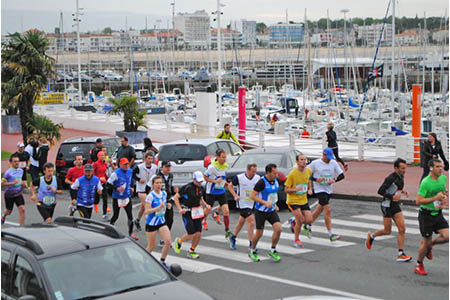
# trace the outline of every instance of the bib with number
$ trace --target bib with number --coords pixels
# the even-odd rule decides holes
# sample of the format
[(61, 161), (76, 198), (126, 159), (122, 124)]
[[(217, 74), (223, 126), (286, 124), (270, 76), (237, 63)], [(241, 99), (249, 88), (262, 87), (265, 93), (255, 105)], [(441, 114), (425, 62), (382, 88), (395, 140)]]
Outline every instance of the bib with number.
[(165, 216), (166, 208), (166, 206), (163, 206), (165, 207), (161, 209), (155, 213), (156, 218), (157, 217), (161, 217)]
[(17, 177), (14, 179), (18, 180), (18, 184), (17, 182), (14, 186), (18, 187), (22, 185), (22, 177)]
[(308, 190), (308, 184), (298, 184), (297, 183), (296, 188), (301, 187), (301, 189), (295, 193), (298, 195), (302, 195), (305, 194)]
[(440, 209), (441, 204), (442, 206), (442, 201), (440, 200), (436, 200), (432, 203), (434, 204), (434, 208), (436, 209)]
[(44, 196), (43, 199), (43, 204), (48, 206), (52, 205), (56, 202), (56, 198), (53, 196)]
[(245, 190), (244, 201), (248, 202), (252, 202), (253, 200), (249, 197), (251, 197), (252, 190)]
[[(225, 180), (223, 177), (222, 180), (220, 183), (216, 183), (215, 185), (215, 189), (224, 189), (225, 185)], [(220, 178), (222, 177), (218, 177), (217, 179)]]
[(27, 163), (23, 161), (19, 162), (19, 168), (23, 168), (21, 169), (25, 168)]
[(326, 186), (330, 185), (328, 183), (328, 180), (332, 179), (332, 175), (321, 175), (320, 178), (324, 178), (324, 180), (319, 184), (321, 185)]
[(277, 193), (272, 193), (268, 195), (268, 201), (270, 202), (274, 205), (276, 204), (278, 200), (278, 196)]
[(116, 200), (118, 201), (118, 206), (122, 208), (128, 205), (128, 204), (130, 200), (129, 198), (123, 198), (125, 199), (120, 199)]
[(196, 207), (191, 208), (191, 215), (192, 219), (199, 219), (204, 217), (204, 215), (203, 208), (200, 206)]

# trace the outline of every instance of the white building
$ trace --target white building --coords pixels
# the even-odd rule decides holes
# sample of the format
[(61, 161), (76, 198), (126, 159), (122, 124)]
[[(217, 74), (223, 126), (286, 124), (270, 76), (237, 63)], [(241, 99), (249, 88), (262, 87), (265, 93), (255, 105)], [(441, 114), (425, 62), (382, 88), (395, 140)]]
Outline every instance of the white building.
[(232, 22), (231, 25), (231, 29), (240, 32), (242, 35), (242, 44), (246, 46), (252, 46), (256, 45), (256, 21), (251, 21), (243, 19), (240, 19), (242, 20)]
[[(241, 46), (242, 42), (242, 35), (240, 32), (233, 30), (223, 29), (222, 27), (221, 32), (221, 44), (223, 48), (233, 49), (233, 44), (234, 42), (234, 47), (238, 48)], [(216, 28), (211, 30), (211, 45), (213, 48), (217, 48), (217, 35), (218, 31)]]
[(414, 31), (405, 31), (405, 32), (398, 34), (395, 35), (396, 43), (400, 46), (406, 46), (419, 45), (424, 37), (420, 36), (421, 35)]
[[(371, 24), (373, 25), (360, 26), (354, 25), (357, 32), (357, 38), (362, 40), (370, 46), (376, 46), (380, 37), (380, 34), (382, 30), (383, 24)], [(391, 45), (392, 39), (392, 24), (385, 24), (384, 30), (381, 41), (381, 45)]]
[(448, 41), (449, 35), (449, 30), (439, 30), (432, 33), (432, 40), (439, 43), (446, 40)]
[(175, 29), (179, 30), (183, 34), (184, 38), (184, 42), (189, 46), (194, 47), (201, 47), (199, 48), (207, 47), (210, 37), (210, 19), (209, 14), (204, 10), (199, 11), (195, 11), (194, 13), (180, 13), (174, 17), (174, 21)]

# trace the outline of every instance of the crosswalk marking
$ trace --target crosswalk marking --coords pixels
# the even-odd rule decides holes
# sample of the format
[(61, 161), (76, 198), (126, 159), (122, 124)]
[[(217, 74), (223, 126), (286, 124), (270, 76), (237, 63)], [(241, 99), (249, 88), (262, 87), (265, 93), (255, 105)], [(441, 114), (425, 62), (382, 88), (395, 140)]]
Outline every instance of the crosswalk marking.
[[(322, 238), (313, 236), (312, 239), (308, 239), (307, 237), (300, 235), (300, 238), (303, 244), (312, 244), (337, 248), (340, 247), (349, 246), (354, 244), (356, 244), (352, 242), (338, 241), (332, 242), (327, 238)], [(284, 240), (288, 240), (292, 243), (294, 239), (294, 235), (295, 234), (282, 232), (281, 236), (280, 238)], [(263, 236), (270, 237), (272, 236), (273, 231), (269, 230), (264, 230)]]
[[(374, 230), (382, 229), (384, 225), (380, 224), (377, 224), (360, 222), (350, 221), (338, 219), (332, 219), (332, 224), (337, 225), (351, 226), (361, 228), (366, 228)], [(407, 228), (407, 233), (412, 234), (420, 234), (420, 230), (413, 228)], [(393, 233), (394, 232), (398, 232), (398, 230), (394, 225), (392, 228)], [(317, 222), (323, 222), (323, 220), (321, 220)], [(336, 229), (337, 232), (340, 229)], [(313, 229), (314, 231), (314, 227), (313, 225)]]
[[(304, 249), (285, 246), (278, 244), (276, 248), (278, 252), (288, 254), (302, 254), (310, 252), (311, 252), (315, 251), (311, 249)], [(222, 243), (227, 243), (228, 245), (228, 241), (224, 239), (222, 235), (215, 235), (211, 236), (203, 237), (203, 239), (209, 240)], [(271, 249), (271, 243), (265, 242), (264, 242), (260, 240), (257, 245), (257, 248), (267, 250)], [(236, 243), (237, 243), (238, 246), (248, 247), (248, 241), (243, 239), (237, 239)]]
[[(366, 214), (361, 214), (363, 215), (356, 215), (351, 217), (356, 218), (357, 218), (374, 221), (379, 221), (381, 225), (382, 221), (382, 215), (378, 216)], [(419, 225), (418, 220), (413, 220), (405, 218), (403, 222), (407, 225), (414, 225), (418, 226)], [(394, 221), (393, 222), (394, 224)]]
[[(419, 212), (417, 208), (415, 211), (404, 210), (402, 211), (404, 216), (407, 217), (415, 218), (417, 220)], [(447, 217), (447, 219), (449, 215), (449, 211), (445, 209), (443, 210), (442, 210), (444, 217)]]

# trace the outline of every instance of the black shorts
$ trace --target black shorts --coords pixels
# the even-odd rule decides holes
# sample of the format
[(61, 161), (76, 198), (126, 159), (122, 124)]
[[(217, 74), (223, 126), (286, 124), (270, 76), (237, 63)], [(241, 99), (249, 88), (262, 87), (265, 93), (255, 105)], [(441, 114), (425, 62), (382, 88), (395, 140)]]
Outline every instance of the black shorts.
[(202, 218), (196, 219), (195, 220), (191, 218), (191, 213), (189, 212), (187, 212), (183, 215), (182, 216), (184, 225), (186, 230), (189, 235), (198, 232), (202, 232)]
[(77, 199), (78, 195), (78, 190), (75, 190), (70, 188), (70, 196), (72, 200), (75, 199)]
[(391, 202), (390, 207), (385, 207), (381, 205), (380, 206), (383, 216), (383, 217), (387, 218), (391, 218), (396, 214), (402, 211), (398, 202)]
[(84, 206), (78, 205), (77, 204), (77, 209), (80, 215), (80, 217), (90, 219), (91, 217), (93, 208), (92, 207), (90, 208)]
[(160, 230), (158, 229), (164, 226), (167, 226), (166, 221), (165, 223), (158, 225), (152, 225), (154, 226), (146, 224), (145, 229), (146, 232), (154, 232), (158, 230)]
[(22, 195), (16, 195), (18, 196), (8, 197), (4, 196), (5, 200), (5, 208), (12, 211), (15, 203), (17, 207), (24, 205), (24, 199)]
[(217, 194), (207, 194), (206, 196), (206, 200), (207, 204), (208, 204), (212, 207), (213, 207), (216, 200), (218, 201), (220, 206), (225, 205), (223, 204), (228, 204), (228, 202), (225, 196), (225, 194), (215, 195)]
[(49, 218), (53, 218), (54, 211), (56, 206), (55, 204), (50, 206), (47, 206), (41, 203), (40, 202), (37, 206), (37, 208), (39, 212), (44, 220), (44, 221)]
[(426, 238), (430, 238), (434, 231), (434, 233), (438, 233), (438, 229), (439, 230), (446, 228), (449, 228), (448, 222), (447, 222), (442, 213), (442, 211), (438, 214), (434, 216), (430, 214), (430, 212), (420, 210), (419, 213), (418, 217), (421, 235)]
[(267, 221), (272, 225), (277, 222), (281, 222), (280, 221), (279, 217), (276, 211), (268, 212), (264, 212), (256, 210), (255, 213), (255, 217), (256, 229), (261, 230), (263, 230), (264, 229), (265, 221)]
[(292, 212), (298, 209), (302, 210), (300, 211), (304, 211), (309, 210), (310, 212), (310, 208), (309, 203), (307, 203), (303, 205), (289, 205), (288, 203), (288, 206), (291, 211)]
[(245, 219), (251, 216), (253, 211), (252, 209), (248, 208), (244, 208), (239, 210), (240, 216), (244, 218)]
[(329, 204), (330, 197), (331, 195), (325, 192), (319, 192), (321, 193), (317, 193), (316, 196), (318, 199), (319, 203), (321, 206), (325, 206)]

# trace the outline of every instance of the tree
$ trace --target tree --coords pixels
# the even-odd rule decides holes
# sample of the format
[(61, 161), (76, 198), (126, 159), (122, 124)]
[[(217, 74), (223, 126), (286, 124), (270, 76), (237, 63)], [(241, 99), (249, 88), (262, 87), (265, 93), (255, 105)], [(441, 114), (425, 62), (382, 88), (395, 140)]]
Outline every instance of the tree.
[(48, 40), (42, 32), (36, 30), (28, 31), (23, 34), (18, 33), (10, 34), (8, 42), (2, 43), (2, 92), (6, 91), (6, 96), (2, 95), (2, 108), (5, 104), (4, 101), (8, 101), (9, 106), (14, 106), (18, 108), (22, 129), (23, 140), (26, 141), (28, 136), (32, 131), (26, 126), (33, 117), (33, 107), (34, 101), (40, 90), (45, 88), (48, 82), (48, 78), (54, 74), (53, 69), (54, 59), (44, 53), (49, 44)]
[(266, 24), (264, 23), (257, 23), (256, 25), (256, 29), (257, 33), (263, 34), (264, 32), (267, 28)]
[(124, 130), (128, 132), (133, 132), (137, 131), (140, 126), (147, 128), (145, 124), (144, 119), (147, 111), (138, 111), (138, 105), (136, 97), (124, 96), (124, 97), (108, 99), (110, 103), (113, 104), (113, 108), (107, 114), (116, 115), (123, 115), (124, 126)]
[(31, 131), (31, 135), (36, 138), (45, 137), (49, 141), (51, 145), (55, 145), (55, 140), (60, 140), (61, 138), (60, 130), (64, 128), (62, 123), (55, 124), (49, 119), (47, 117), (36, 114), (34, 114), (27, 124), (27, 128)]
[(105, 34), (111, 34), (113, 32), (111, 28), (109, 27), (105, 27), (107, 28), (104, 28), (102, 32)]

